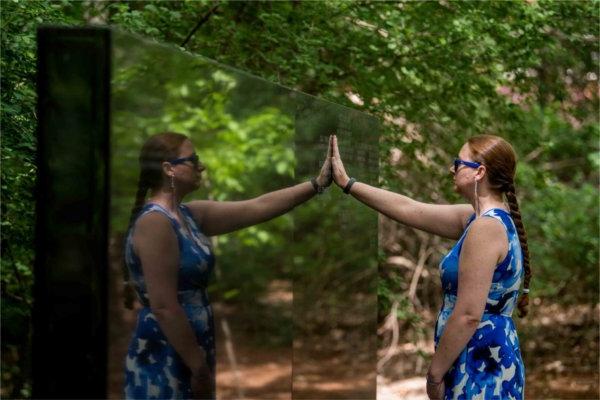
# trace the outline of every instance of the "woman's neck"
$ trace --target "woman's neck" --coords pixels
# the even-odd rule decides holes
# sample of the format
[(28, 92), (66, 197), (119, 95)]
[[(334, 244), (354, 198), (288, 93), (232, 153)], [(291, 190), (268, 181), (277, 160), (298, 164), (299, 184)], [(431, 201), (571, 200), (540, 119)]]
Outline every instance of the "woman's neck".
[(152, 191), (150, 197), (146, 201), (146, 203), (154, 203), (158, 204), (167, 210), (175, 214), (176, 214), (181, 203), (182, 198), (173, 192), (162, 189), (157, 191)]
[(478, 205), (477, 203), (477, 199), (472, 199), (471, 203), (473, 207), (476, 212), (478, 211), (478, 217), (486, 211), (493, 208), (498, 208), (506, 210), (506, 206), (503, 200), (502, 195), (488, 190), (483, 190), (479, 193), (478, 200)]

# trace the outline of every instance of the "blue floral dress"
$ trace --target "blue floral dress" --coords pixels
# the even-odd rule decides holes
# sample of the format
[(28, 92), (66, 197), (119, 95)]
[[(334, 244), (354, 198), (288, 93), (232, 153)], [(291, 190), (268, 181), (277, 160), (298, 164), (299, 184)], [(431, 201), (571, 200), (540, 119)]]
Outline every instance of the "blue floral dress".
[[(511, 315), (516, 304), (523, 274), (522, 255), (517, 231), (510, 215), (507, 211), (496, 208), (486, 211), (481, 217), (495, 218), (503, 224), (507, 232), (509, 247), (506, 258), (496, 266), (482, 319), (474, 334), (445, 376), (445, 399), (488, 399), (499, 400), (524, 398), (524, 366), (521, 355), (518, 337)], [(472, 215), (462, 236), (440, 263), (441, 278), (444, 296), (442, 308), (438, 316), (435, 331), (435, 340), (436, 348), (455, 305), (457, 297), (459, 258), (463, 242), (471, 223), (476, 217)]]
[[(125, 397), (129, 399), (191, 399), (190, 371), (162, 332), (150, 308), (142, 268), (138, 256), (134, 253), (132, 239), (135, 223), (127, 234), (125, 246), (125, 257), (131, 279), (143, 308), (139, 311), (136, 327), (131, 340), (126, 359), (125, 374)], [(180, 256), (180, 265), (178, 281), (178, 299), (184, 310), (195, 334), (198, 343), (206, 352), (208, 365), (214, 373), (215, 361), (215, 347), (213, 314), (206, 292), (207, 283), (214, 266), (214, 257), (210, 241), (198, 228), (186, 206), (180, 204), (180, 210), (192, 235), (166, 210), (159, 205), (150, 203), (145, 205), (139, 213), (138, 218), (148, 213), (157, 212), (164, 214), (170, 221), (177, 237)]]

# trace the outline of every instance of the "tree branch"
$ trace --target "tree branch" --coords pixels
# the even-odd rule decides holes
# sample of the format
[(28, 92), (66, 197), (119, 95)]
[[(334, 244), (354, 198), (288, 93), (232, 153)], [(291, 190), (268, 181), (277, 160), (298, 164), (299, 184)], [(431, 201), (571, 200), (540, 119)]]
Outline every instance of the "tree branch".
[(185, 47), (187, 43), (199, 28), (209, 19), (212, 14), (216, 11), (220, 4), (217, 2), (198, 22), (196, 25), (188, 35), (181, 45), (181, 47)]

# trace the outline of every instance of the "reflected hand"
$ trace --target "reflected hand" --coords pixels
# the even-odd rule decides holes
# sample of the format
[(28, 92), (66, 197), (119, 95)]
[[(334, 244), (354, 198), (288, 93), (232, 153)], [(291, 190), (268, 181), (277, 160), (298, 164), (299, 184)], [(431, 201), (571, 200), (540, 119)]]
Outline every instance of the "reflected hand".
[(344, 188), (347, 184), (349, 180), (348, 174), (346, 172), (342, 161), (340, 155), (338, 147), (336, 134), (330, 137), (330, 141), (332, 149), (332, 155), (331, 160), (332, 167), (333, 179), (339, 187)]
[(331, 185), (332, 181), (332, 170), (331, 166), (332, 148), (331, 144), (332, 139), (330, 135), (328, 148), (326, 157), (321, 169), (319, 175), (316, 179), (318, 185), (322, 187), (327, 187)]
[(215, 399), (215, 392), (213, 375), (205, 361), (200, 367), (192, 372), (191, 379), (191, 383), (192, 395), (194, 399)]

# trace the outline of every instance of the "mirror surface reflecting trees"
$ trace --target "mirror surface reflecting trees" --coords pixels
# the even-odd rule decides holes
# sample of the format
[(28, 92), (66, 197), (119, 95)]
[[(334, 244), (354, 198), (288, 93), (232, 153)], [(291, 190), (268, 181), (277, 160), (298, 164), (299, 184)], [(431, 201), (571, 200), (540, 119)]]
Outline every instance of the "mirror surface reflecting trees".
[[(145, 139), (158, 132), (180, 132), (189, 137), (206, 169), (202, 175), (202, 187), (185, 198), (184, 202), (198, 199), (224, 201), (248, 199), (305, 181), (318, 174), (327, 151), (329, 135), (336, 132), (345, 166), (359, 180), (376, 185), (378, 174), (378, 124), (374, 117), (267, 82), (213, 61), (117, 31), (112, 31), (110, 248), (109, 335), (109, 396), (122, 397), (124, 359), (136, 320), (136, 312), (123, 309), (123, 245), (137, 189), (139, 173), (138, 156)], [(329, 189), (281, 217), (228, 234), (210, 237), (216, 258), (216, 270), (207, 288), (215, 316), (217, 398), (376, 398), (376, 338), (377, 214), (341, 192), (334, 183)]]

